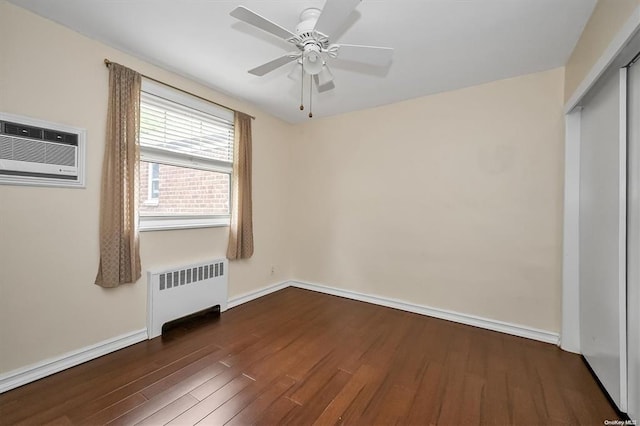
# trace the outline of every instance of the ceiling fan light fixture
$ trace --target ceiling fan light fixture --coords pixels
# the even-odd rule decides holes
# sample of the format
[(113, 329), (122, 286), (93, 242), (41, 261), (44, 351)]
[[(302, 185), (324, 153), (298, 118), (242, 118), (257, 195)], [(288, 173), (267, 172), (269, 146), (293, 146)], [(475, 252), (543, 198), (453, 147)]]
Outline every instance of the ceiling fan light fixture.
[(306, 46), (303, 58), (303, 62), (304, 70), (307, 74), (314, 75), (318, 74), (323, 70), (324, 62), (319, 49), (316, 45)]
[(333, 80), (333, 75), (329, 68), (325, 65), (319, 73), (318, 76), (318, 84), (320, 87), (324, 86), (329, 83)]
[(296, 62), (296, 63), (288, 74), (288, 78), (295, 81), (299, 81), (301, 79), (302, 71), (302, 64), (300, 60)]

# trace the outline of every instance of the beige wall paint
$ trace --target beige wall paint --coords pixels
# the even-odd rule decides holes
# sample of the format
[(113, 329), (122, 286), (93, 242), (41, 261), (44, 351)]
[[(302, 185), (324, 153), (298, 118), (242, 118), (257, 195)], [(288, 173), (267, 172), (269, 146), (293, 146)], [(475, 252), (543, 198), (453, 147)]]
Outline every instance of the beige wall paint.
[(505, 80), (359, 112), (309, 122), (301, 128), (302, 135), (292, 149), (295, 160), (293, 195), (294, 205), (293, 275), (297, 279), (557, 332), (560, 328), (563, 142), (563, 68), (549, 71)]
[(640, 0), (598, 0), (593, 12), (566, 65), (564, 101), (568, 101), (580, 84), (590, 71), (618, 32), (629, 18), (634, 10), (640, 6)]
[[(87, 129), (87, 189), (73, 189), (0, 186), (0, 374), (146, 327), (146, 279), (114, 289), (104, 289), (93, 285), (98, 263), (98, 232), (99, 186), (103, 154), (107, 97), (107, 72), (102, 59), (108, 58), (166, 82), (254, 115), (254, 220), (256, 245), (254, 258), (246, 261), (232, 262), (230, 268), (230, 297), (285, 280), (290, 276), (289, 246), (286, 239), (291, 126), (250, 106), (110, 48), (8, 3), (0, 0), (0, 111), (56, 122)], [(142, 270), (225, 256), (228, 228), (141, 233)], [(276, 266), (275, 274), (271, 274), (271, 266)]]

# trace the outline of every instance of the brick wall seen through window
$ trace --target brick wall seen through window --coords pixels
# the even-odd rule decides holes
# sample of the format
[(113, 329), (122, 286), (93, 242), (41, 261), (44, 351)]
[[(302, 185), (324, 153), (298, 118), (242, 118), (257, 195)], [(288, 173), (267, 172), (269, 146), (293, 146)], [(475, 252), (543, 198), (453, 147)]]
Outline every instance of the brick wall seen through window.
[(149, 163), (140, 161), (140, 186), (139, 190), (140, 198), (139, 212), (140, 216), (203, 215), (224, 215), (229, 214), (229, 174), (189, 168), (177, 167), (163, 164), (159, 164), (159, 186), (158, 199), (148, 200), (149, 170)]

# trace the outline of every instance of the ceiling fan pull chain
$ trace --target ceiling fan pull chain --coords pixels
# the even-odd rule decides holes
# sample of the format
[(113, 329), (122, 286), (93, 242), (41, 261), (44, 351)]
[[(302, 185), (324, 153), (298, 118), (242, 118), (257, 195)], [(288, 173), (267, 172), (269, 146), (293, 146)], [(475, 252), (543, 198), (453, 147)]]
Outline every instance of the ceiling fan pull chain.
[(309, 92), (309, 112), (308, 117), (311, 118), (313, 117), (312, 110), (312, 99), (313, 79), (313, 75), (310, 75)]
[(304, 110), (303, 102), (304, 84), (304, 61), (301, 61), (301, 101), (299, 109), (302, 111), (303, 110)]

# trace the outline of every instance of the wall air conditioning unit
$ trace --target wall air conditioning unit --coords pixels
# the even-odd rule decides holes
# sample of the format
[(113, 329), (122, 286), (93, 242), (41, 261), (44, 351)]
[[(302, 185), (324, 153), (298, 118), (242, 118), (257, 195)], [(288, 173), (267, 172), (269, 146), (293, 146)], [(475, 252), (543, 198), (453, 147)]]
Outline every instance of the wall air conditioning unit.
[(0, 184), (75, 187), (85, 187), (85, 173), (84, 169), (86, 130), (0, 112)]

